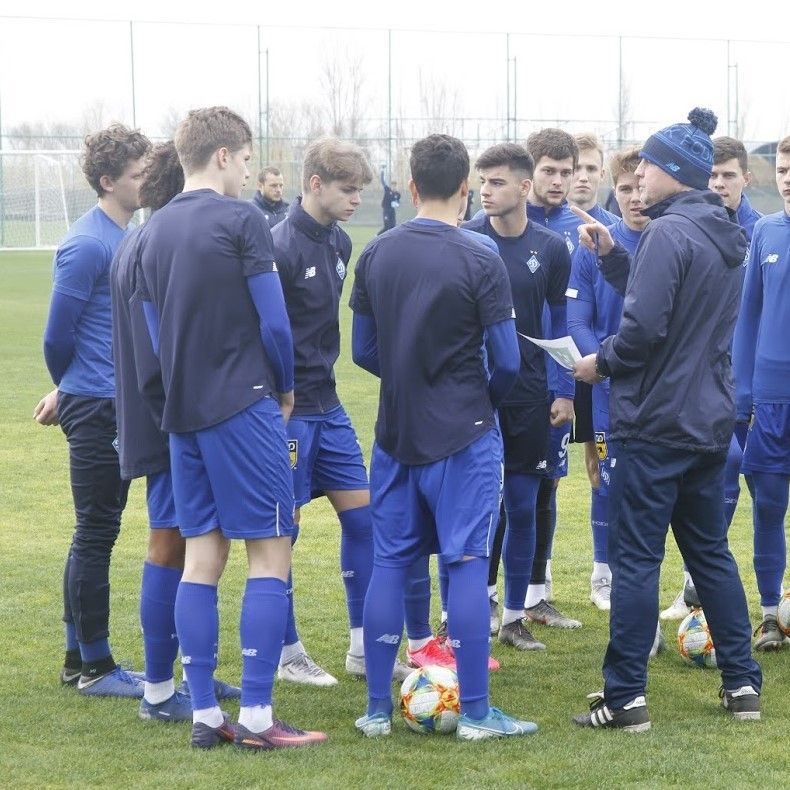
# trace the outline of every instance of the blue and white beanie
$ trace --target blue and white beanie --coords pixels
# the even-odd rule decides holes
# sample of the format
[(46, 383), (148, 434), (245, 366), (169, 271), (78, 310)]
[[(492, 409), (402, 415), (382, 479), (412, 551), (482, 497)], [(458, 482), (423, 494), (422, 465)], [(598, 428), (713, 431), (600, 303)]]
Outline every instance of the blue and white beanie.
[(650, 136), (641, 149), (640, 157), (654, 164), (681, 183), (695, 189), (707, 189), (713, 165), (713, 144), (711, 136), (716, 129), (718, 120), (715, 114), (709, 109), (696, 107), (688, 115), (688, 123), (679, 123), (665, 128)]

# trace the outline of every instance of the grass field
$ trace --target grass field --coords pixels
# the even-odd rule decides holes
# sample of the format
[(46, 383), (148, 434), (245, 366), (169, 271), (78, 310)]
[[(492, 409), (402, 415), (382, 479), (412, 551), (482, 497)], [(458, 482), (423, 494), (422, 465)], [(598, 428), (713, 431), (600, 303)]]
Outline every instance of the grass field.
[[(294, 559), (298, 617), (302, 638), (315, 660), (340, 678), (339, 686), (325, 690), (277, 683), (274, 702), (279, 715), (295, 724), (328, 731), (328, 744), (300, 752), (250, 755), (227, 748), (196, 754), (188, 748), (189, 726), (139, 722), (134, 701), (86, 699), (57, 683), (62, 657), (61, 574), (73, 524), (65, 439), (58, 428), (41, 428), (30, 419), (34, 404), (50, 387), (40, 350), (50, 285), (50, 253), (4, 253), (0, 255), (0, 536), (0, 630), (6, 642), (0, 668), (0, 783), (6, 787), (358, 787), (585, 787), (682, 785), (696, 787), (788, 786), (785, 729), (790, 720), (790, 651), (760, 658), (765, 674), (764, 721), (736, 724), (718, 710), (718, 673), (684, 666), (673, 646), (674, 626), (663, 626), (671, 649), (652, 663), (648, 699), (654, 729), (647, 735), (579, 731), (570, 724), (570, 715), (585, 708), (585, 694), (601, 687), (600, 664), (607, 637), (607, 616), (588, 603), (591, 544), (588, 521), (589, 492), (577, 447), (571, 450), (571, 476), (562, 483), (553, 565), (558, 606), (585, 623), (581, 630), (566, 633), (535, 626), (549, 650), (539, 654), (520, 654), (492, 646), (503, 668), (490, 678), (493, 703), (539, 722), (539, 734), (516, 742), (459, 743), (453, 738), (416, 736), (398, 721), (389, 740), (362, 740), (352, 723), (365, 707), (365, 685), (344, 676), (343, 659), (347, 645), (346, 615), (338, 566), (338, 526), (327, 501), (319, 500), (303, 510), (301, 534)], [(112, 565), (112, 642), (116, 656), (142, 668), (142, 648), (138, 620), (138, 592), (147, 531), (142, 484), (134, 483)], [(337, 370), (340, 391), (367, 452), (370, 448), (377, 396), (375, 381), (350, 363), (349, 312), (343, 306), (344, 344)], [(239, 682), (240, 662), (237, 631), (244, 574), (244, 553), (236, 545), (221, 585), (220, 677)], [(730, 534), (757, 623), (759, 611), (751, 563), (751, 522), (745, 490)], [(681, 577), (678, 555), (670, 538), (661, 595), (662, 606), (671, 602)], [(373, 232), (354, 229), (357, 252)]]

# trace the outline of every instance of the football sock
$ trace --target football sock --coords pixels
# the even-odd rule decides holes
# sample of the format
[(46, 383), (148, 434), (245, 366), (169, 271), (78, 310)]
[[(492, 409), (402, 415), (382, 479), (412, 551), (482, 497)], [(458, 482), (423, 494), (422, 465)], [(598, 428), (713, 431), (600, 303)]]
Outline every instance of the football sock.
[(350, 629), (350, 638), (349, 653), (354, 656), (364, 656), (364, 650), (363, 627)]
[(294, 598), (293, 575), (291, 570), (289, 574), (286, 592), (288, 606), (287, 611), (286, 624), (284, 638), (284, 645), (290, 645), (295, 644), (299, 639), (295, 620), (294, 605)]
[(174, 679), (172, 678), (159, 682), (153, 682), (145, 681), (144, 692), (144, 699), (151, 704), (156, 705), (166, 701), (172, 697), (175, 692), (175, 688)]
[(81, 674), (85, 677), (90, 677), (94, 678), (108, 673), (114, 670), (116, 665), (112, 657), (108, 639), (104, 638), (90, 642), (79, 642), (79, 650), (82, 662)]
[(605, 579), (611, 580), (611, 571), (607, 562), (596, 562), (593, 563), (593, 569), (591, 577), (591, 583)]
[(430, 620), (431, 582), (429, 572), (429, 555), (424, 555), (416, 560), (409, 568), (407, 573), (404, 606), (404, 616), (407, 636), (412, 640), (418, 640), (428, 638), (432, 635)]
[(145, 679), (151, 683), (158, 683), (173, 678), (173, 666), (179, 647), (175, 626), (174, 609), (177, 592), (182, 573), (181, 569), (166, 567), (147, 562), (143, 566), (140, 603), (140, 620), (143, 633), (143, 642), (145, 657)]
[(523, 608), (517, 609), (510, 609), (506, 607), (503, 610), (501, 622), (503, 626), (520, 619), (524, 618), (524, 613)]
[(446, 623), (447, 619), (447, 612), (446, 610), (442, 610), (440, 614), (440, 621), (442, 624)]
[(495, 584), (493, 585), (489, 585), (488, 588), (488, 592), (489, 598), (495, 598), (495, 600), (498, 596), (497, 585)]
[(366, 597), (364, 613), (364, 634), (368, 691), (368, 715), (381, 712), (391, 715), (392, 710), (391, 679), (403, 629), (403, 613), (404, 593), (408, 568), (379, 566), (374, 563), (373, 573)]
[(776, 617), (778, 613), (778, 605), (776, 606), (763, 606), (761, 607), (763, 619), (770, 615), (771, 616)]
[(239, 712), (238, 723), (246, 728), (250, 731), (257, 734), (269, 729), (273, 724), (273, 714), (271, 705), (257, 705), (253, 706), (245, 706), (241, 707)]
[(340, 556), (341, 574), (345, 588), (350, 628), (361, 627), (363, 614), (364, 601), (370, 580), (373, 562), (373, 543), (370, 510), (369, 505), (340, 512), (338, 516), (341, 526)]
[(535, 551), (535, 503), (541, 479), (538, 475), (509, 474), (505, 476), (504, 489), (505, 504), (507, 515), (507, 526), (503, 547), (503, 562), (505, 570), (505, 608), (512, 610), (519, 610), (523, 607), (530, 579)]
[(420, 650), (433, 640), (432, 637), (417, 639), (408, 638), (408, 649), (413, 652), (414, 651)]
[(283, 580), (271, 577), (248, 578), (242, 603), (240, 626), (242, 661), (242, 707), (267, 706), (271, 704), (274, 677), (281, 651), (288, 607), (286, 591), (287, 585)]
[(279, 661), (280, 665), (287, 663), (298, 656), (307, 652), (300, 640), (298, 640), (291, 644), (284, 644), (281, 649)]
[(600, 493), (600, 489), (593, 489), (591, 499), (591, 524), (594, 560), (596, 563), (607, 563), (608, 521), (608, 510), (609, 504), (607, 495)]
[(76, 635), (76, 629), (73, 622), (63, 624), (65, 625), (65, 645), (67, 653), (76, 651), (79, 652), (79, 647)]
[[(181, 650), (181, 660), (188, 683), (195, 715), (206, 710), (219, 710), (214, 690), (213, 675), (216, 663), (219, 625), (217, 603), (217, 587), (212, 585), (182, 581), (179, 585), (174, 610), (176, 627)], [(194, 721), (201, 721), (212, 726), (220, 726), (222, 719), (216, 720), (214, 713), (208, 713), (210, 720), (196, 717)]]
[(530, 584), (528, 587), (525, 603), (525, 608), (530, 608), (538, 604), (540, 601), (545, 599), (546, 591), (546, 586), (544, 582), (540, 584)]
[(208, 708), (198, 709), (193, 709), (193, 723), (202, 723), (215, 728), (220, 726), (223, 722), (223, 715), (220, 706), (216, 705)]
[(440, 555), (437, 558), (440, 598), (442, 610), (447, 610), (447, 606), (449, 582), (449, 574), (447, 565)]
[(549, 576), (549, 561), (550, 561), (554, 530), (556, 525), (556, 490), (553, 479), (548, 478), (539, 478), (540, 481), (536, 499), (535, 512), (535, 549), (530, 578), (532, 584), (544, 583)]
[(762, 472), (750, 472), (753, 501), (754, 541), (754, 563), (761, 606), (778, 606), (786, 563), (786, 545), (784, 520), (788, 505), (788, 476)]
[(453, 637), (453, 647), (456, 657), (462, 713), (476, 719), (482, 719), (488, 712), (489, 603), (485, 581), (488, 570), (487, 558), (476, 558), (451, 564), (448, 569), (449, 573), (448, 628)]

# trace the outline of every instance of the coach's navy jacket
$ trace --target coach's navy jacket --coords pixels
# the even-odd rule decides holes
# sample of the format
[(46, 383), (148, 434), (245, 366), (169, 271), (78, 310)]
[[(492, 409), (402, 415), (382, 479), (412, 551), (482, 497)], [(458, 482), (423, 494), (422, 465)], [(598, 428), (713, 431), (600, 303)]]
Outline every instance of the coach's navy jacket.
[(272, 228), (287, 216), (289, 207), (289, 203), (283, 200), (275, 203), (270, 201), (262, 195), (261, 191), (257, 191), (251, 201), (261, 209), (270, 228)]
[[(723, 207), (720, 197), (711, 192), (695, 190), (676, 194), (644, 211), (653, 220), (644, 231), (628, 275), (622, 321), (617, 334), (604, 340), (596, 356), (599, 370), (611, 376), (610, 407), (611, 435), (614, 440), (637, 439), (672, 448), (702, 452), (717, 452), (728, 448), (734, 427), (734, 396), (729, 351), (740, 299), (743, 262), (747, 247), (744, 232)], [(617, 247), (602, 263), (602, 271), (617, 269), (616, 262), (628, 253)]]

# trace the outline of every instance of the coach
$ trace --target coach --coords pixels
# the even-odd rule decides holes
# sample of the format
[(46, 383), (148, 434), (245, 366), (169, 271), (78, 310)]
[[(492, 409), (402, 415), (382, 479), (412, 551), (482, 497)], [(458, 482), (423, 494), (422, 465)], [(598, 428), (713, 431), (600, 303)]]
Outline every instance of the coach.
[[(625, 284), (623, 317), (617, 334), (604, 340), (597, 353), (584, 357), (575, 367), (575, 378), (594, 384), (611, 377), (611, 468), (609, 554), (613, 577), (610, 638), (603, 665), (604, 693), (591, 695), (591, 712), (575, 717), (577, 725), (645, 731), (651, 727), (645, 699), (648, 657), (658, 618), (658, 582), (668, 523), (696, 585), (712, 634), (722, 678), (721, 705), (738, 719), (759, 719), (761, 671), (751, 656), (749, 617), (743, 588), (727, 542), (723, 486), (726, 455), (734, 427), (733, 389), (729, 350), (739, 303), (746, 243), (744, 234), (725, 209), (720, 197), (707, 190), (713, 159), (712, 134), (718, 121), (711, 111), (697, 108), (688, 115), (690, 123), (672, 125), (651, 136), (642, 148), (636, 173), (645, 211), (652, 220), (643, 235)], [(627, 255), (601, 224), (588, 220), (580, 229), (580, 239), (587, 247), (598, 250), (602, 270), (627, 268)]]

